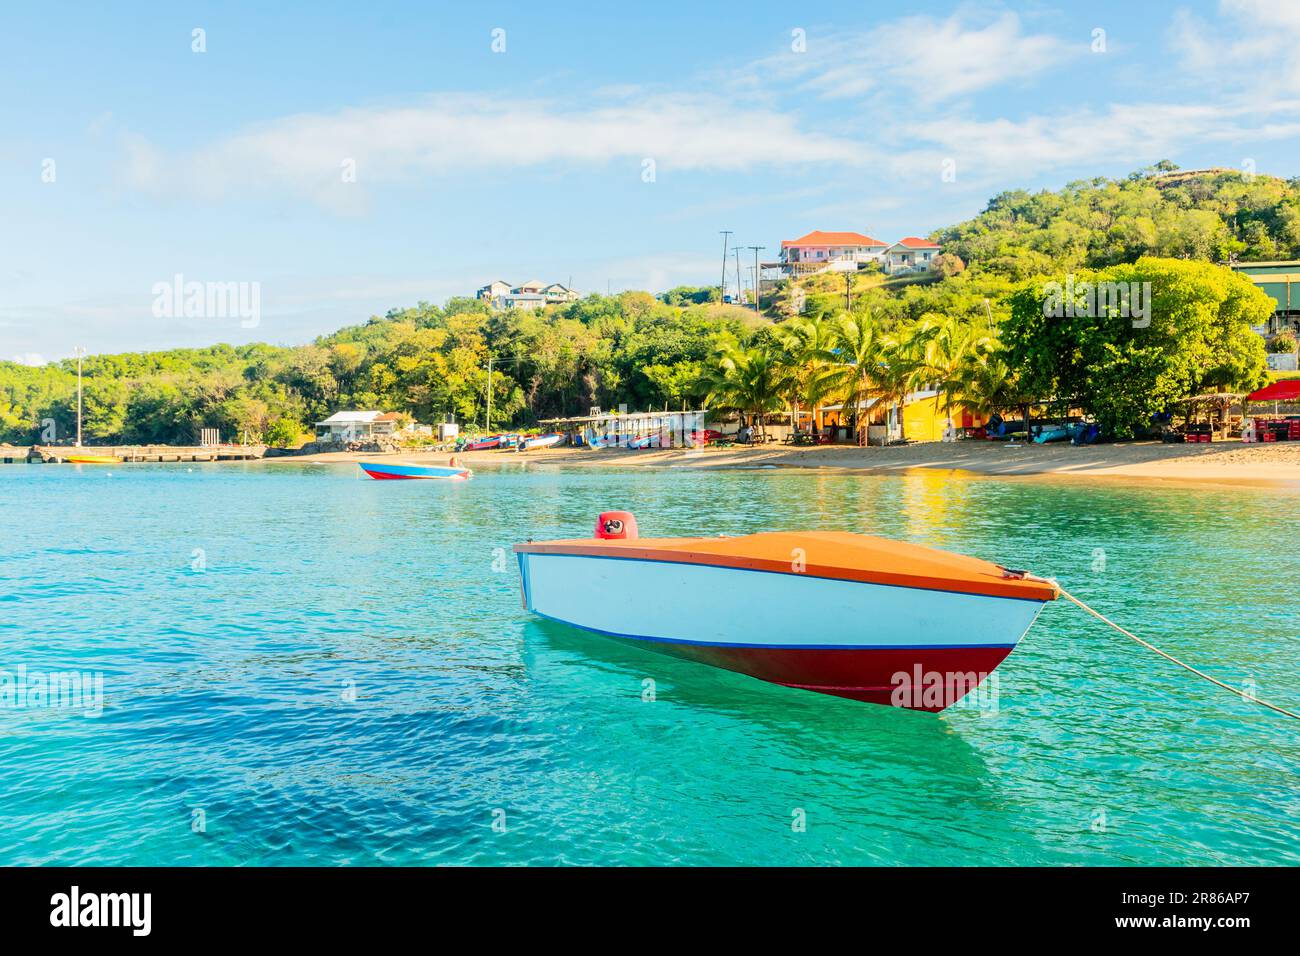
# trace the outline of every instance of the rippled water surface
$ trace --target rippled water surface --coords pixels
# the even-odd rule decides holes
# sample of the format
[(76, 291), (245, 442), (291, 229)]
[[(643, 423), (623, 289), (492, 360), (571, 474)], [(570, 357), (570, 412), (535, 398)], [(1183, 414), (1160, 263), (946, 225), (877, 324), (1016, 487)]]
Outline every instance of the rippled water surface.
[[(938, 717), (824, 698), (626, 647), (524, 614), (510, 545), (525, 538), (587, 535), (600, 509), (630, 507), (648, 536), (795, 528), (857, 530), (935, 545), (1046, 573), (1135, 631), (1218, 676), (1295, 709), (1300, 702), (1300, 496), (1287, 492), (992, 481), (937, 473), (872, 478), (775, 471), (589, 471), (507, 463), (463, 483), (365, 481), (351, 465), (0, 466), (0, 669), (8, 675), (76, 670), (104, 675), (102, 716), (35, 704), (0, 707), (0, 864), (1143, 864), (1300, 862), (1300, 726), (1200, 682), (1057, 601), (998, 672), (996, 707), (957, 709)], [(640, 615), (673, 596), (647, 594)]]

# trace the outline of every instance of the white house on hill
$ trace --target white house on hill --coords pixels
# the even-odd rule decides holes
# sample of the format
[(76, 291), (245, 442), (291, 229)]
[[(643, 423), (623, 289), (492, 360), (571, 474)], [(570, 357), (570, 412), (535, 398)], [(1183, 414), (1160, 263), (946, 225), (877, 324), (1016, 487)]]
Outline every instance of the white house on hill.
[(915, 237), (907, 237), (892, 244), (855, 232), (831, 232), (816, 230), (797, 239), (782, 241), (779, 261), (762, 264), (764, 281), (803, 276), (825, 271), (853, 270), (875, 262), (887, 273), (904, 273), (929, 269), (933, 259), (940, 251), (940, 245)]
[(536, 309), (547, 305), (562, 304), (575, 301), (579, 298), (579, 294), (560, 283), (544, 283), (539, 280), (533, 280), (514, 286), (501, 280), (497, 280), (479, 289), (476, 294), (477, 299), (486, 301), (495, 309)]
[(891, 245), (886, 252), (885, 270), (892, 274), (927, 270), (931, 267), (934, 257), (938, 255), (941, 249), (938, 244), (916, 237), (907, 237)]

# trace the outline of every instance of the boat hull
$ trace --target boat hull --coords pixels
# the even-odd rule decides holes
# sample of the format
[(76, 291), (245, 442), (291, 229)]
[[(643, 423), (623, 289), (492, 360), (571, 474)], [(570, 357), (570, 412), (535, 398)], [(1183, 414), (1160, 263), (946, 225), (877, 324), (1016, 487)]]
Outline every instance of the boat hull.
[(372, 478), (379, 480), (437, 479), (456, 480), (463, 480), (471, 477), (468, 469), (437, 466), (411, 465), (396, 463), (359, 462), (359, 467)]
[(720, 646), (667, 644), (620, 638), (624, 643), (635, 643), (657, 653), (733, 671), (775, 684), (874, 704), (937, 712), (955, 704), (980, 685), (1011, 652), (1011, 648), (989, 648), (871, 649), (729, 648)]
[(521, 449), (525, 451), (542, 448), (551, 447), (559, 444), (563, 439), (564, 435), (554, 434), (550, 434), (537, 437), (525, 439), (520, 444)]
[(1041, 610), (1044, 601), (825, 578), (811, 575), (668, 561), (520, 552), (519, 559), (526, 608), (540, 615), (680, 658), (698, 661), (778, 684), (863, 701), (930, 711), (943, 710), (977, 687), (1009, 655)]

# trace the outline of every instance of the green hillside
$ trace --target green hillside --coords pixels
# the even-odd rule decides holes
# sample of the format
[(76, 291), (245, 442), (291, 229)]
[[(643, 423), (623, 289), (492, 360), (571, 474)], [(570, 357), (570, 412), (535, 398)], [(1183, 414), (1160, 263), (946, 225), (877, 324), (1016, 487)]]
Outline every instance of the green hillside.
[[(1246, 387), (1262, 378), (1263, 350), (1257, 336), (1242, 336), (1238, 325), (1268, 316), (1268, 299), (1215, 262), (1300, 257), (1300, 184), (1223, 170), (1183, 174), (1162, 163), (1121, 180), (1093, 179), (1052, 191), (1000, 193), (978, 216), (933, 234), (944, 246), (944, 274), (892, 279), (870, 270), (844, 275), (826, 274), (802, 280), (803, 310), (797, 313), (789, 284), (773, 295), (764, 316), (717, 302), (717, 288), (677, 288), (657, 297), (641, 292), (594, 296), (537, 312), (491, 312), (483, 303), (464, 298), (397, 309), (293, 349), (258, 345), (92, 356), (85, 363), (85, 433), (90, 441), (189, 443), (203, 426), (279, 444), (300, 440), (312, 423), (343, 407), (404, 411), (423, 421), (482, 422), (488, 393), (488, 355), (493, 355), (492, 398), (494, 424), (527, 424), (540, 418), (585, 412), (591, 405), (643, 408), (728, 402), (717, 372), (742, 351), (757, 350), (741, 367), (794, 370), (771, 379), (775, 406), (844, 391), (855, 373), (842, 367), (810, 392), (811, 368), (830, 367), (850, 352), (842, 333), (890, 343), (893, 372), (910, 367), (927, 382), (948, 381), (950, 397), (978, 398), (959, 376), (979, 373), (988, 403), (1011, 394), (1046, 400), (1057, 387), (1087, 391), (1088, 369), (1074, 369), (1058, 380), (1043, 360), (1096, 349), (1109, 357), (1105, 381), (1149, 389), (1146, 396), (1129, 395), (1112, 423), (1116, 434), (1131, 433), (1141, 415), (1184, 390), (1211, 385)], [(1121, 324), (1077, 326), (1078, 352), (1055, 326), (1041, 328), (1026, 319), (1046, 280), (1070, 273), (1101, 278), (1140, 261), (1147, 264), (1124, 275), (1177, 283), (1159, 299), (1183, 331), (1160, 340), (1135, 338)], [(33, 442), (49, 419), (63, 437), (73, 432), (75, 416), (75, 362), (64, 361), (35, 369), (0, 361), (0, 441)], [(920, 358), (944, 326), (974, 349), (967, 358), (980, 367), (926, 365)], [(1174, 360), (1188, 345), (1194, 329), (1196, 361)], [(1210, 271), (1179, 270), (1177, 260), (1200, 260)], [(1002, 330), (1015, 326), (1015, 350), (1003, 341)], [(1130, 361), (1150, 374), (1125, 376)]]

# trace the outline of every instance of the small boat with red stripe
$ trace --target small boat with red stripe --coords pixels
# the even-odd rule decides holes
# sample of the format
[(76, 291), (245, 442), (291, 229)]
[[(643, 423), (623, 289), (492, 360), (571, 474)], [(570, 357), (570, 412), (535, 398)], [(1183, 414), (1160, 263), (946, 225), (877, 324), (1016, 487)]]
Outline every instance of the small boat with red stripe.
[[(943, 710), (977, 687), (1013, 651), (1045, 605), (1061, 593), (1055, 583), (976, 558), (893, 540), (844, 532), (770, 532), (733, 537), (640, 539), (634, 517), (626, 512), (606, 512), (598, 520), (595, 538), (516, 544), (525, 608), (542, 616), (677, 657), (698, 661), (782, 685), (868, 702), (929, 711)], [(653, 608), (646, 607), (645, 595), (656, 595)]]
[(459, 450), (468, 451), (488, 450), (495, 449), (502, 447), (503, 436), (499, 435), (495, 435), (469, 440), (467, 440)]
[(464, 480), (471, 477), (472, 472), (460, 464), (458, 459), (453, 456), (447, 466), (430, 465), (401, 462), (382, 462), (366, 461), (358, 462), (360, 468), (372, 478), (381, 480), (408, 479), (435, 479)]

